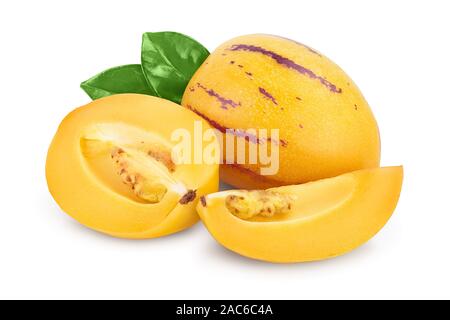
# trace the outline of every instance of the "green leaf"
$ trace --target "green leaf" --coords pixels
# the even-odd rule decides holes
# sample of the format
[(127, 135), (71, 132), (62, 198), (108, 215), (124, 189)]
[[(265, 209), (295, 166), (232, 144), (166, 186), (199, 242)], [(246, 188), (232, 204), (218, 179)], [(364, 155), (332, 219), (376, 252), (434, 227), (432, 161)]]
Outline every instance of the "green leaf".
[(93, 100), (114, 94), (125, 93), (137, 93), (151, 95), (156, 95), (156, 93), (147, 83), (142, 71), (141, 65), (137, 64), (129, 64), (108, 69), (89, 79), (81, 83), (81, 87)]
[(189, 81), (195, 72), (206, 59), (209, 55), (208, 50), (195, 40), (183, 34), (172, 32), (162, 32), (152, 33), (148, 32), (143, 34), (141, 57), (142, 68), (146, 79), (148, 83), (159, 96), (177, 103), (181, 103), (181, 99), (185, 89)]

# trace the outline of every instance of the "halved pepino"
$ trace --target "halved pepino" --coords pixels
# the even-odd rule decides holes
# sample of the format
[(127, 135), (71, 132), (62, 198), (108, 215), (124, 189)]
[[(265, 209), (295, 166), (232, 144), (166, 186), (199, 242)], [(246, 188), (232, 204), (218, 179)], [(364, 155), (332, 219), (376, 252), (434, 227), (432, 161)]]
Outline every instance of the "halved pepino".
[(172, 134), (179, 129), (188, 134), (194, 136), (195, 124), (201, 122), (200, 130), (208, 130), (209, 125), (198, 116), (176, 104), (159, 98), (136, 94), (122, 94), (96, 100), (72, 112), (62, 121), (49, 149), (46, 166), (46, 173), (49, 190), (62, 210), (89, 228), (114, 236), (128, 238), (151, 238), (166, 235), (185, 229), (199, 220), (195, 208), (200, 196), (218, 191), (218, 164), (178, 163), (172, 153), (175, 144), (172, 140)]
[(197, 207), (197, 211), (209, 231), (217, 241), (227, 248), (246, 257), (267, 261), (281, 263), (305, 262), (331, 258), (347, 253), (368, 241), (387, 223), (397, 204), (401, 191), (403, 176), (403, 166), (360, 170), (335, 177), (305, 184), (280, 187), (271, 189), (254, 191), (234, 190), (220, 192), (203, 197)]

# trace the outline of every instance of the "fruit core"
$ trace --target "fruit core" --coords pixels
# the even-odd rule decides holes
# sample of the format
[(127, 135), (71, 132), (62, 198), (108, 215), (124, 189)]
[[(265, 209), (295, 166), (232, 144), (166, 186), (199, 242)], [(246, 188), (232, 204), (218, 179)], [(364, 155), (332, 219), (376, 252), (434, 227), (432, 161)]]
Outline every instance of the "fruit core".
[(293, 207), (294, 197), (288, 194), (284, 194), (268, 190), (262, 190), (248, 191), (242, 190), (240, 191), (236, 191), (229, 195), (225, 199), (225, 204), (227, 208), (232, 214), (241, 219), (248, 220), (257, 217), (271, 218), (277, 215), (286, 214), (290, 213)]
[(192, 194), (193, 190), (188, 190), (184, 184), (177, 177), (177, 167), (171, 157), (171, 145), (161, 137), (145, 130), (122, 123), (103, 123), (93, 125), (85, 131), (81, 138), (81, 147), (85, 158), (93, 170), (107, 185), (120, 193), (138, 202), (151, 204), (160, 203), (168, 192), (179, 194), (181, 200), (187, 194)]

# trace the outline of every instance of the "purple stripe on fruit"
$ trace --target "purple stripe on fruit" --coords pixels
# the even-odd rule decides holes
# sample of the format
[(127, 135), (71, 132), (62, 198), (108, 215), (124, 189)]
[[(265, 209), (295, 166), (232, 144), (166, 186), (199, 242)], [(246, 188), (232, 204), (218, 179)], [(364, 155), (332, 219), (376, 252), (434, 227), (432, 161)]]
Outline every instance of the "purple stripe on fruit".
[(259, 53), (269, 57), (276, 61), (279, 64), (296, 71), (301, 74), (305, 75), (314, 80), (317, 80), (329, 90), (334, 93), (342, 93), (342, 89), (337, 87), (329, 81), (323, 77), (315, 74), (312, 70), (306, 68), (298, 64), (293, 61), (274, 52), (257, 46), (252, 45), (240, 44), (236, 44), (229, 49), (232, 51), (245, 51)]

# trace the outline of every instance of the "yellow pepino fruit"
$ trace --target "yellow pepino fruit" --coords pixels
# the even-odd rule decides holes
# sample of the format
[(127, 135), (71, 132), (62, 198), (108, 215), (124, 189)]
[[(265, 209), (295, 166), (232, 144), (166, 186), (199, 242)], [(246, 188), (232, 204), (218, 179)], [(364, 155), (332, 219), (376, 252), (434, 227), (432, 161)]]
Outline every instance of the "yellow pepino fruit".
[(49, 148), (46, 166), (46, 174), (49, 190), (60, 207), (68, 214), (89, 228), (118, 237), (139, 239), (157, 237), (183, 230), (198, 221), (195, 206), (201, 196), (218, 190), (218, 164), (177, 163), (173, 161), (172, 152), (175, 145), (171, 138), (174, 131), (180, 129), (193, 135), (195, 123), (202, 122), (204, 131), (211, 129), (204, 120), (176, 104), (163, 99), (137, 94), (122, 94), (96, 100), (70, 113), (62, 122)]
[[(250, 35), (239, 37), (226, 42), (213, 52), (193, 76), (187, 87), (181, 104), (206, 119), (212, 126), (224, 133), (229, 129), (267, 129), (270, 135), (266, 138), (250, 135), (246, 136), (246, 145), (271, 143), (279, 149), (279, 169), (276, 174), (264, 175), (260, 169), (266, 165), (260, 159), (255, 163), (229, 163), (221, 166), (221, 174), (224, 181), (238, 188), (259, 189), (283, 185), (303, 183), (361, 169), (378, 167), (380, 159), (380, 140), (377, 124), (370, 108), (360, 91), (344, 71), (322, 54), (298, 42), (271, 35)], [(270, 136), (271, 129), (279, 129), (279, 136)]]
[(198, 212), (209, 231), (217, 241), (227, 248), (246, 257), (278, 263), (287, 263), (313, 261), (335, 257), (346, 253), (360, 246), (370, 239), (384, 226), (391, 216), (399, 199), (403, 178), (403, 167), (387, 167), (361, 170), (305, 184), (280, 187), (267, 190), (250, 191), (232, 190), (208, 195), (202, 198), (198, 205)]

